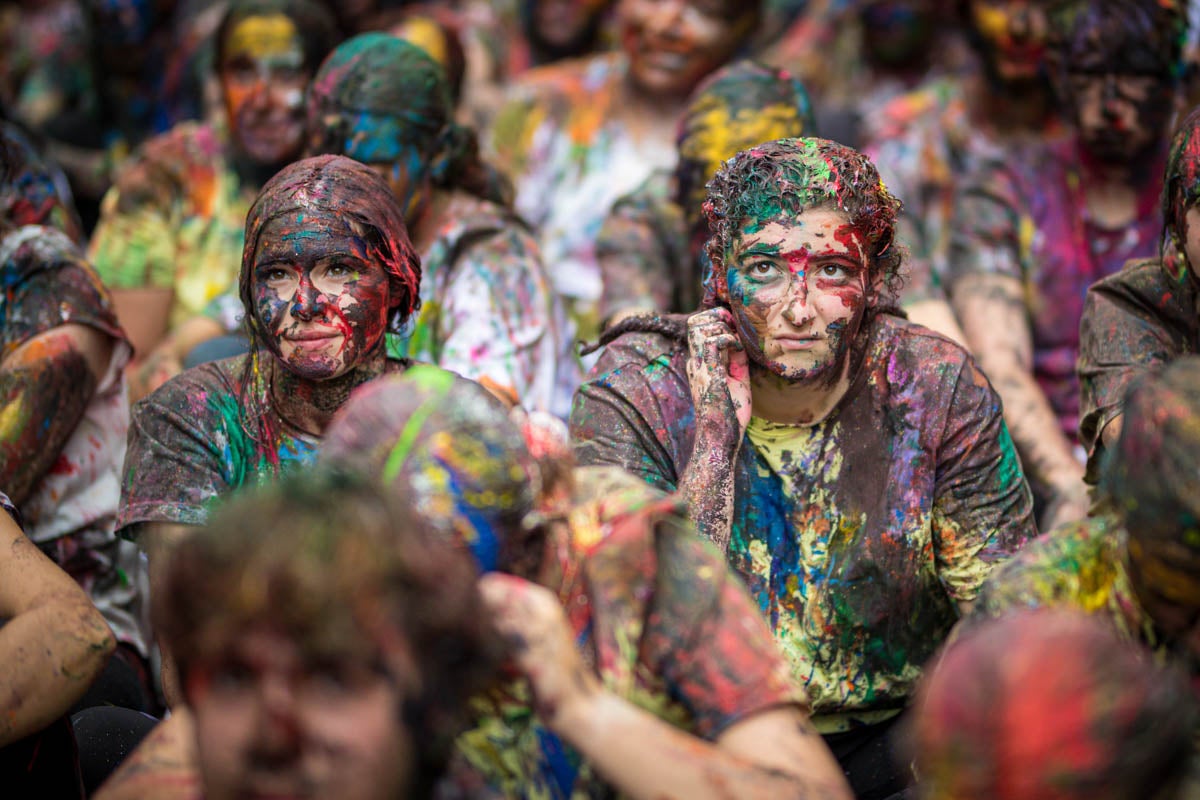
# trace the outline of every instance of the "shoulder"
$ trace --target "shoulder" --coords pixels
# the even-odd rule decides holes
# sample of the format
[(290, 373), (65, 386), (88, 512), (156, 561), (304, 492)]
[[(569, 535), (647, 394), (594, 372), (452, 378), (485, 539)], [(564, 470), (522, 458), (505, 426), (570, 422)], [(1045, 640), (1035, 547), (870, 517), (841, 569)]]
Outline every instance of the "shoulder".
[(882, 313), (873, 320), (865, 366), (878, 374), (882, 369), (890, 384), (928, 382), (931, 375), (956, 379), (966, 370), (975, 370), (974, 358), (963, 346), (943, 335), (921, 325), (891, 314)]
[(624, 75), (623, 60), (616, 54), (600, 54), (580, 58), (568, 59), (532, 69), (521, 76), (515, 87), (518, 95), (544, 96), (558, 94), (574, 94), (596, 88)]
[[(198, 365), (173, 377), (148, 396), (133, 406), (134, 421), (142, 422), (165, 415), (191, 426), (204, 426), (213, 415), (239, 417), (239, 381), (247, 356), (237, 356), (230, 358)], [(253, 409), (243, 409), (248, 415)]]
[(649, 377), (666, 376), (674, 372), (683, 375), (683, 360), (686, 355), (686, 342), (657, 332), (630, 332), (622, 335), (606, 346), (586, 382), (597, 383), (617, 384), (634, 375)]
[(145, 142), (127, 163), (122, 166), (114, 182), (125, 204), (143, 199), (163, 200), (158, 194), (151, 194), (149, 199), (141, 195), (153, 187), (160, 192), (170, 188), (181, 192), (200, 175), (210, 175), (224, 169), (224, 137), (213, 125), (187, 121)]

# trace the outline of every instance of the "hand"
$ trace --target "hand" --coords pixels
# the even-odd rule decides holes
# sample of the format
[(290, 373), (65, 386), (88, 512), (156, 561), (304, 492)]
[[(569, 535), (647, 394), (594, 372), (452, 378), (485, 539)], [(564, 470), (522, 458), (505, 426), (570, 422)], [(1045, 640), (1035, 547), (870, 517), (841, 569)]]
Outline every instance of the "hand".
[(1039, 526), (1042, 532), (1047, 532), (1062, 525), (1082, 519), (1086, 517), (1091, 504), (1087, 486), (1081, 479), (1056, 487), (1042, 514), (1042, 524)]
[(479, 586), (485, 605), (493, 616), (493, 622), (500, 633), (512, 643), (516, 667), (529, 681), (534, 699), (534, 709), (549, 728), (562, 734), (562, 728), (587, 713), (584, 708), (601, 690), (598, 679), (584, 663), (575, 646), (573, 634), (557, 597), (546, 588), (518, 577), (500, 573), (489, 573), (480, 578)]
[(748, 358), (736, 330), (732, 313), (724, 308), (715, 308), (691, 316), (688, 320), (688, 352), (687, 371), (696, 413), (697, 436), (716, 436), (718, 441), (736, 450), (742, 439), (750, 419), (752, 407)]

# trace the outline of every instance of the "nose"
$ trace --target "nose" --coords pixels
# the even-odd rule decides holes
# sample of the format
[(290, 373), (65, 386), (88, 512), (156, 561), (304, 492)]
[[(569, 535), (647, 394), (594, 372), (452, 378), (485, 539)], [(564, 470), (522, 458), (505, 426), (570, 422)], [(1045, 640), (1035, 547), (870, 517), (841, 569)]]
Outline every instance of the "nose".
[(300, 320), (309, 321), (324, 314), (327, 303), (327, 297), (313, 283), (310, 277), (306, 275), (301, 277), (300, 283), (296, 292), (291, 310), (292, 316)]
[(646, 30), (661, 36), (677, 34), (685, 4), (684, 0), (661, 0), (653, 4), (653, 9), (648, 16), (645, 26)]
[(299, 752), (302, 732), (294, 689), (288, 676), (281, 673), (266, 674), (260, 680), (258, 697), (255, 704), (256, 718), (254, 749), (258, 758), (266, 760), (285, 761), (294, 757)]
[(793, 276), (788, 288), (789, 295), (782, 311), (782, 315), (785, 320), (797, 328), (802, 328), (810, 322), (813, 316), (811, 308), (808, 303), (808, 289), (806, 272), (800, 271)]

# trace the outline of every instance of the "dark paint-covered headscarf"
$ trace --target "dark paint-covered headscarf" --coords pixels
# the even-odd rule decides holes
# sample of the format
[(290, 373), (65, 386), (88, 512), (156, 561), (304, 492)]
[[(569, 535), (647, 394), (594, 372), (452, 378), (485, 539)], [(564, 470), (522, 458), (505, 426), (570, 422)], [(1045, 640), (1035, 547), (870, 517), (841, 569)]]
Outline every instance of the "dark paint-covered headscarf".
[[(1182, 273), (1188, 266), (1184, 249), (1187, 236), (1186, 216), (1188, 211), (1200, 201), (1200, 108), (1195, 108), (1177, 129), (1172, 141), (1165, 171), (1162, 201), (1162, 213), (1165, 230), (1164, 240), (1173, 246), (1170, 261), (1174, 277), (1181, 282), (1184, 277)], [(1197, 279), (1195, 271), (1200, 265), (1194, 265), (1189, 271), (1193, 280)]]
[(675, 175), (676, 201), (683, 210), (690, 230), (702, 224), (706, 185), (725, 161), (743, 150), (772, 140), (813, 135), (815, 125), (809, 96), (803, 85), (786, 71), (743, 59), (723, 67), (705, 79), (694, 91), (681, 120), (677, 137), (678, 160)]
[(1193, 728), (1200, 719), (1189, 690), (1179, 675), (1156, 666), (1137, 646), (1122, 640), (1104, 620), (1071, 610), (1046, 608), (1021, 611), (967, 630), (948, 646), (935, 671), (925, 677), (912, 712), (908, 743), (919, 777), (920, 796), (926, 800), (1120, 800), (1136, 797), (1171, 797), (1188, 769)]
[(896, 303), (902, 283), (901, 269), (902, 253), (894, 238), (901, 202), (888, 191), (873, 163), (864, 154), (837, 142), (811, 137), (782, 139), (745, 149), (725, 163), (708, 185), (704, 209), (711, 233), (706, 247), (710, 263), (702, 306), (708, 308), (723, 304), (727, 291), (724, 261), (744, 220), (757, 220), (764, 224), (774, 219), (794, 217), (806, 210), (821, 208), (841, 211), (866, 243), (870, 260), (869, 284), (882, 284), (881, 296), (871, 302), (875, 310), (885, 310)]
[(335, 49), (321, 66), (311, 86), (308, 107), (309, 149), (315, 153), (337, 153), (369, 164), (402, 164), (414, 184), (427, 174), (435, 187), (459, 189), (501, 204), (508, 204), (507, 181), (479, 160), (478, 143), (474, 131), (455, 123), (451, 91), (443, 68), (419, 47), (388, 34), (370, 33), (352, 38)]
[(384, 483), (404, 485), (421, 514), (467, 545), (483, 570), (501, 569), (521, 573), (517, 565), (540, 556), (540, 549), (519, 532), (533, 536), (529, 523), (540, 488), (539, 468), (527, 445), (521, 426), (511, 419), (508, 409), (480, 385), (433, 366), (419, 365), (400, 375), (390, 375), (372, 381), (355, 392), (327, 427), (319, 461), (380, 477)]

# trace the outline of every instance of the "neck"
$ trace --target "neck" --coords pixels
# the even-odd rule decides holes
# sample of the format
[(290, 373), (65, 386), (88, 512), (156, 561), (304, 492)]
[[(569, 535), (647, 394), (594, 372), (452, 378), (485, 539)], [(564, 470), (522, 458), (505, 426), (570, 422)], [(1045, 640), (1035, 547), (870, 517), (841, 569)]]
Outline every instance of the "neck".
[(1116, 163), (1103, 161), (1090, 157), (1086, 151), (1080, 150), (1080, 161), (1085, 203), (1089, 218), (1095, 223), (1105, 228), (1123, 227), (1136, 221), (1139, 211), (1139, 202), (1146, 180), (1154, 179), (1161, 172), (1142, 168), (1154, 161), (1153, 151), (1149, 150), (1136, 158)]
[(846, 357), (840, 368), (835, 368), (829, 376), (805, 381), (791, 381), (752, 364), (751, 373), (752, 415), (771, 422), (792, 425), (805, 425), (816, 424), (830, 415), (849, 389), (851, 359)]
[(386, 349), (382, 338), (376, 351), (343, 375), (328, 380), (314, 381), (303, 378), (287, 370), (275, 358), (271, 359), (271, 391), (273, 404), (280, 416), (297, 429), (314, 436), (321, 436), (331, 419), (346, 401), (355, 388), (382, 374), (387, 366)]
[[(265, 164), (256, 161), (242, 151), (235, 138), (231, 143), (232, 156), (230, 164), (238, 178), (243, 189), (249, 189), (256, 192), (281, 169), (291, 163), (289, 159), (278, 163)], [(233, 137), (232, 131), (229, 136)]]

